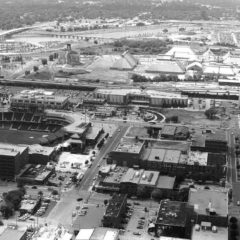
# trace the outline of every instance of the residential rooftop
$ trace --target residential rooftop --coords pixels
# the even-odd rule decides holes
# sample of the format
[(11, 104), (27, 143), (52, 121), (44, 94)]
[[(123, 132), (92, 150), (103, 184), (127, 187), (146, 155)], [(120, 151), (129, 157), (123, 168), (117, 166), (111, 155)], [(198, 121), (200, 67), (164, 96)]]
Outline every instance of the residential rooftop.
[(222, 216), (226, 217), (228, 214), (228, 192), (225, 190), (220, 191), (207, 189), (195, 189), (191, 188), (189, 192), (189, 204), (193, 205), (196, 213), (204, 215), (208, 215), (210, 211), (214, 211), (218, 216)]

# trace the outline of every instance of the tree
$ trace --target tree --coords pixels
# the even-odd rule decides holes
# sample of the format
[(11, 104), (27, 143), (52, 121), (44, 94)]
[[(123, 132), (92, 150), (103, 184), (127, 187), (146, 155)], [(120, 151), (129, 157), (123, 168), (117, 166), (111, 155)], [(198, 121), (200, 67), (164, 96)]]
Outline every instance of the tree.
[(238, 227), (239, 226), (235, 223), (232, 223), (230, 226), (231, 229), (236, 230)]
[(205, 112), (206, 117), (209, 119), (214, 119), (216, 114), (217, 114), (217, 110), (216, 109), (212, 107), (212, 108), (207, 109)]
[(168, 33), (168, 29), (164, 28), (166, 29), (163, 29), (163, 33)]
[(11, 208), (6, 204), (2, 204), (0, 207), (0, 211), (2, 214), (4, 218), (8, 219), (9, 217), (13, 215), (13, 209)]
[(106, 198), (104, 201), (104, 202), (105, 207), (108, 203), (108, 200)]
[(138, 186), (137, 191), (137, 197), (142, 198), (146, 198), (150, 197), (150, 193), (148, 189), (144, 186)]
[(52, 193), (52, 195), (58, 195), (58, 191), (57, 190), (53, 190)]
[(39, 69), (38, 66), (33, 66), (33, 70), (35, 73), (38, 72)]
[(42, 60), (42, 65), (47, 65), (48, 64), (47, 59), (42, 59), (41, 62)]
[(87, 159), (85, 162), (85, 164), (86, 166), (89, 162)]
[(238, 221), (236, 217), (231, 217), (229, 221), (231, 222), (229, 223), (235, 223), (235, 225)]
[(98, 44), (98, 41), (96, 40), (94, 40), (94, 44)]
[(43, 197), (43, 193), (44, 192), (40, 191), (39, 190), (38, 195), (41, 199)]
[(54, 56), (53, 55), (49, 55), (49, 61), (53, 61), (54, 60)]
[(161, 200), (163, 198), (163, 194), (162, 190), (158, 189), (154, 189), (151, 195), (152, 195), (152, 198), (157, 200)]
[(29, 75), (30, 73), (30, 71), (28, 70), (25, 71), (25, 76)]

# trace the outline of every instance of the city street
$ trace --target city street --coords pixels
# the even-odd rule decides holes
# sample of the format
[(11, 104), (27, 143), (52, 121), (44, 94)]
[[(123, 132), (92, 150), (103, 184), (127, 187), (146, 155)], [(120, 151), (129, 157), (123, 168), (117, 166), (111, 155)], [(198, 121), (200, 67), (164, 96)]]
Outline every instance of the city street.
[(115, 132), (112, 136), (112, 138), (109, 137), (107, 141), (100, 151), (93, 163), (91, 168), (87, 170), (80, 184), (79, 189), (80, 190), (88, 190), (91, 188), (93, 181), (94, 176), (97, 174), (99, 167), (99, 163), (100, 165), (103, 163), (103, 159), (105, 155), (109, 152), (118, 144), (119, 140), (123, 137), (126, 132), (128, 128), (128, 126), (121, 126), (119, 127), (120, 131), (115, 131)]

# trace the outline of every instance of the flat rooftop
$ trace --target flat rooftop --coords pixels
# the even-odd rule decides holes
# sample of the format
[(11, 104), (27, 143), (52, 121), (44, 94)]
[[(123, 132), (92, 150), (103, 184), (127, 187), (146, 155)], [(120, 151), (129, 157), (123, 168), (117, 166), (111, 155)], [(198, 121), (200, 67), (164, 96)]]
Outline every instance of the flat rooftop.
[(80, 229), (78, 234), (76, 238), (76, 240), (115, 240), (117, 239), (119, 234), (119, 230), (115, 229), (100, 227), (96, 228), (86, 229)]
[(23, 236), (26, 233), (23, 231), (15, 230), (7, 228), (7, 229), (4, 230), (0, 235), (0, 240), (21, 240)]
[(160, 225), (166, 226), (179, 227), (185, 227), (187, 222), (187, 212), (186, 210), (188, 206), (188, 204), (183, 202), (176, 201), (162, 200), (160, 203), (160, 205), (157, 219), (156, 223)]
[(20, 93), (15, 95), (12, 98), (12, 100), (29, 100), (29, 101), (33, 100), (49, 102), (58, 102), (60, 103), (65, 101), (69, 98), (67, 96), (53, 95), (37, 94)]
[(182, 151), (174, 150), (167, 150), (166, 154), (165, 155), (164, 162), (167, 163), (173, 163), (178, 164), (180, 160), (181, 152)]
[(207, 213), (206, 208), (210, 208), (214, 210), (218, 216), (222, 216), (227, 217), (228, 213), (228, 192), (224, 190), (220, 191), (216, 190), (200, 189), (193, 189), (191, 188), (189, 192), (189, 204), (193, 205), (196, 213), (206, 215)]
[(226, 133), (227, 132), (223, 131), (217, 130), (219, 131), (216, 131), (212, 133), (206, 133), (206, 141), (214, 141), (223, 142), (227, 142), (227, 138)]
[(109, 95), (120, 95), (124, 96), (128, 94), (140, 94), (143, 92), (139, 89), (122, 89), (118, 88), (120, 89), (98, 89), (94, 92), (97, 93)]
[(218, 227), (217, 228), (217, 232), (215, 232), (215, 233), (209, 230), (204, 230), (204, 232), (201, 228), (199, 231), (197, 231), (194, 226), (192, 232), (192, 238), (190, 239), (195, 240), (227, 240), (228, 238), (228, 228)]
[(154, 90), (145, 90), (144, 92), (148, 95), (153, 98), (161, 98), (178, 99), (182, 98), (180, 99), (187, 99), (187, 97), (180, 96), (182, 95), (180, 94), (168, 92), (162, 92)]
[(143, 147), (144, 143), (145, 142), (140, 141), (136, 141), (131, 139), (130, 140), (128, 139), (122, 138), (120, 142), (117, 146), (114, 151), (117, 152), (125, 152), (139, 154)]
[(5, 143), (0, 143), (0, 155), (15, 156), (20, 153), (20, 154), (28, 148), (27, 146), (14, 145)]
[(54, 147), (42, 146), (38, 144), (34, 144), (36, 145), (30, 145), (29, 148), (29, 154), (39, 154), (47, 156), (51, 155), (55, 150), (55, 148)]
[(126, 168), (116, 167), (116, 171), (114, 171), (110, 172), (108, 176), (107, 175), (103, 181), (105, 183), (109, 183), (109, 184), (111, 183), (116, 184), (120, 184), (121, 181), (123, 177), (126, 173), (128, 170), (128, 168)]
[(201, 166), (207, 166), (208, 158), (208, 153), (206, 152), (190, 151), (189, 154), (188, 160), (187, 164), (189, 165), (193, 165), (198, 164)]
[(162, 130), (161, 132), (162, 136), (163, 134), (166, 135), (174, 136), (175, 132), (177, 128), (176, 126), (170, 125), (165, 125)]
[(37, 203), (37, 200), (32, 200), (33, 199), (29, 200), (22, 200), (20, 210), (24, 210), (28, 212), (31, 212), (33, 210)]
[(157, 183), (156, 187), (160, 189), (173, 189), (174, 187), (176, 177), (164, 176), (160, 176)]
[(134, 168), (129, 168), (125, 175), (122, 178), (121, 182), (124, 183), (129, 183), (138, 184), (140, 181), (142, 175), (144, 171), (143, 169), (138, 170), (132, 169)]
[(157, 182), (159, 178), (159, 172), (155, 171), (147, 171), (145, 170), (142, 175), (139, 182), (140, 185), (155, 186), (156, 186)]

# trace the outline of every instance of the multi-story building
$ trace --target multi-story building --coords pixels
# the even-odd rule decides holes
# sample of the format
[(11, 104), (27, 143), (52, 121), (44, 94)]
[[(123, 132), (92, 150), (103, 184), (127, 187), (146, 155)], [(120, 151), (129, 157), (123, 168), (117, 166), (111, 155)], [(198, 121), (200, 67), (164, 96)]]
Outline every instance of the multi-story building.
[(187, 238), (190, 239), (191, 231), (192, 224), (191, 223), (194, 219), (193, 207), (188, 204), (189, 203), (175, 201), (163, 200), (160, 203), (158, 214), (155, 224), (156, 224), (156, 228), (161, 231), (161, 235), (164, 236), (183, 238)]
[(102, 221), (104, 227), (119, 228), (121, 227), (121, 222), (126, 211), (127, 201), (127, 195), (125, 194), (114, 194), (112, 198), (113, 199), (110, 199)]
[(127, 167), (139, 166), (141, 157), (144, 150), (144, 142), (139, 140), (123, 138), (113, 151), (109, 153), (109, 160), (107, 161), (112, 161), (112, 163), (122, 166), (129, 166)]
[(28, 156), (29, 158), (28, 151), (28, 147), (24, 146), (10, 145), (1, 143), (0, 146), (0, 178), (3, 179), (13, 179), (28, 162)]
[(188, 99), (180, 94), (165, 92), (161, 92), (153, 90), (143, 90), (143, 91), (139, 89), (97, 89), (93, 94), (95, 98), (106, 99), (107, 103), (111, 104), (120, 105), (135, 104), (139, 105), (143, 105), (159, 107), (183, 107), (187, 106)]
[(51, 92), (46, 92), (42, 90), (25, 90), (18, 94), (14, 95), (11, 99), (11, 109), (15, 111), (30, 112), (42, 112), (46, 109), (64, 109), (68, 104), (68, 97), (55, 95)]

